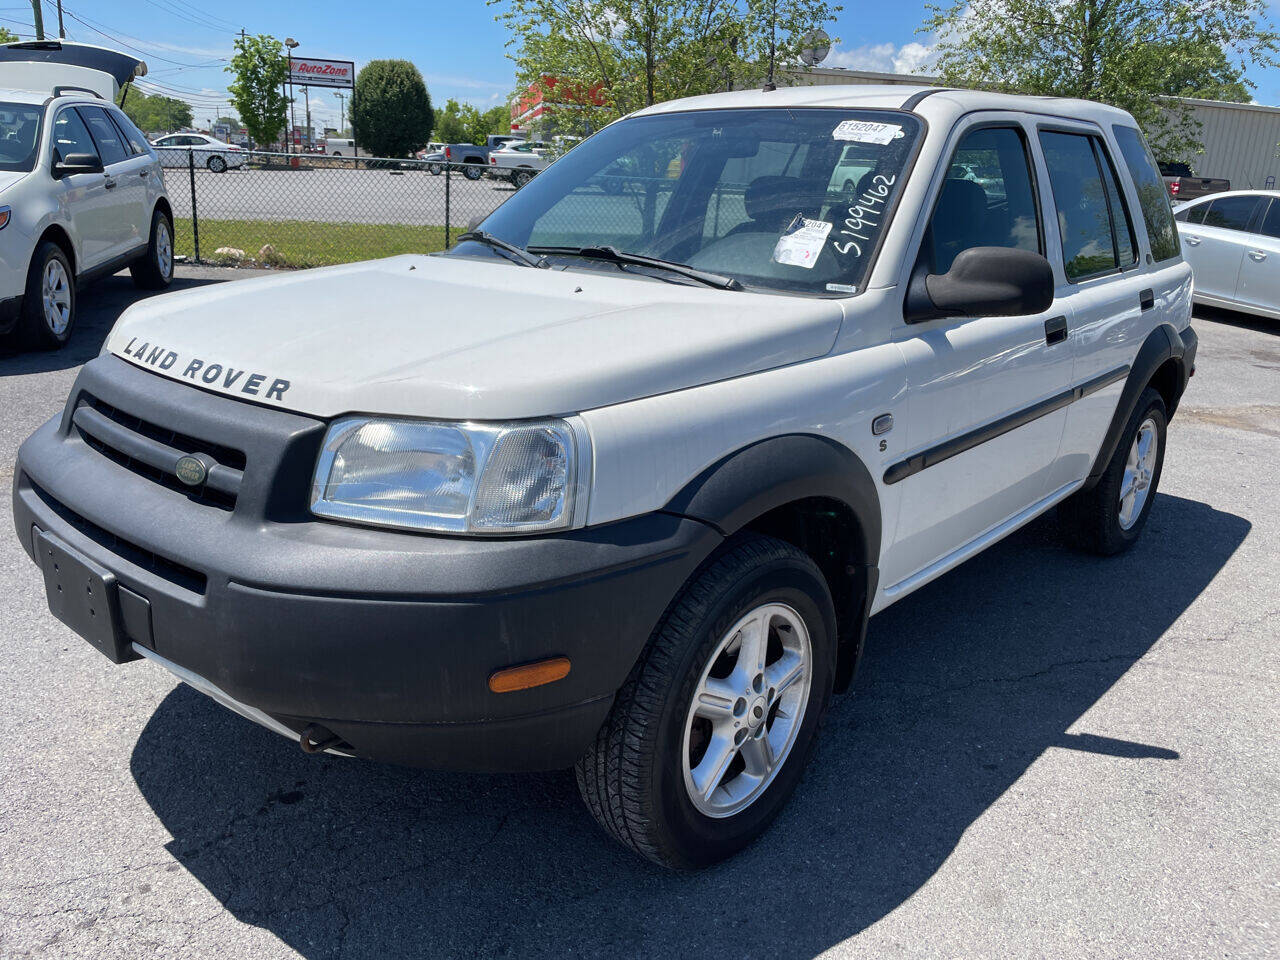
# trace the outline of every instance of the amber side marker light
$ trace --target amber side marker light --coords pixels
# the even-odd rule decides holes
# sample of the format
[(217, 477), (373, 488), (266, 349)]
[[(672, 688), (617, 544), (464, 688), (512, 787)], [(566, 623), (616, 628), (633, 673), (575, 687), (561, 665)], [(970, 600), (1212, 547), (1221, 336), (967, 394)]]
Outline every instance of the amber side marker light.
[(488, 686), (493, 693), (504, 693), (527, 689), (551, 683), (562, 679), (570, 673), (570, 659), (563, 657), (557, 657), (537, 662), (506, 668), (496, 671), (489, 677)]

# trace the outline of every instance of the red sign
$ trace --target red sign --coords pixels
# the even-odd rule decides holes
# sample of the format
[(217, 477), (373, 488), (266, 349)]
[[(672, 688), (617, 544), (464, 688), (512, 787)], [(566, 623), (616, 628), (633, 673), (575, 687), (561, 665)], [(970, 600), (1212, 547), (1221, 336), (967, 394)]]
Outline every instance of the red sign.
[(353, 88), (355, 75), (354, 62), (344, 61), (298, 58), (290, 57), (290, 83), (296, 85), (332, 87), (339, 88)]

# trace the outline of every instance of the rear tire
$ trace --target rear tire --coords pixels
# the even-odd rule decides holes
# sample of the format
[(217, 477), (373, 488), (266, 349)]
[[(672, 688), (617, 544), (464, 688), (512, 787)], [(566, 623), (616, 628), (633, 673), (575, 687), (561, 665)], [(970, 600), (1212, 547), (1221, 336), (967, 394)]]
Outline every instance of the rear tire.
[(439, 176), (443, 171), (443, 166), (439, 163), (430, 163), (427, 168), (431, 176)]
[(467, 180), (478, 181), (483, 176), (484, 168), (478, 164), (470, 163), (463, 164), (463, 173)]
[(808, 556), (784, 541), (752, 534), (733, 538), (720, 548), (683, 587), (661, 620), (618, 695), (595, 741), (574, 767), (580, 791), (595, 819), (619, 842), (652, 861), (673, 868), (701, 867), (720, 861), (744, 848), (765, 830), (797, 786), (832, 691), (836, 643), (835, 613), (825, 578)]
[(228, 167), (225, 159), (219, 156), (214, 156), (209, 158), (206, 165), (211, 172), (218, 173), (225, 173)]
[(1100, 555), (1113, 555), (1128, 549), (1139, 538), (1154, 502), (1162, 470), (1167, 430), (1167, 416), (1164, 401), (1155, 389), (1148, 387), (1141, 395), (1100, 480), (1092, 489), (1078, 492), (1062, 504), (1059, 510), (1060, 525), (1065, 536), (1073, 545)]
[(145, 254), (130, 265), (130, 272), (135, 285), (140, 289), (159, 290), (167, 288), (172, 280), (174, 264), (173, 241), (173, 228), (171, 220), (161, 208), (157, 207), (153, 213), (149, 243)]
[(76, 292), (73, 268), (67, 255), (57, 243), (46, 240), (37, 247), (29, 268), (21, 312), (16, 331), (19, 344), (29, 349), (51, 350), (61, 348), (69, 341), (75, 321)]
[(512, 180), (515, 187), (519, 189), (528, 184), (534, 177), (534, 173), (526, 170), (521, 170), (514, 174)]

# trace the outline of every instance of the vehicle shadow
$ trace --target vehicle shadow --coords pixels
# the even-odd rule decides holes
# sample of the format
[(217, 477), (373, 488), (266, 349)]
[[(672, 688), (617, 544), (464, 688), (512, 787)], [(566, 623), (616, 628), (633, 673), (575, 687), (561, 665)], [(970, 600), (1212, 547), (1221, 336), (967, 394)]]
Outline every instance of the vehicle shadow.
[(1199, 304), (1194, 307), (1193, 320), (1207, 320), (1262, 333), (1280, 336), (1280, 320), (1273, 319), (1243, 312)]
[[(312, 758), (180, 685), (163, 701), (139, 738), (130, 764), (137, 785), (173, 839), (166, 847), (238, 920), (268, 929), (307, 958), (418, 956), (719, 955), (728, 941), (745, 945), (729, 954), (807, 959), (869, 927), (918, 891), (950, 855), (966, 830), (1049, 748), (1092, 751), (1117, 764), (1178, 762), (1178, 744), (1132, 742), (1069, 729), (1168, 629), (1209, 584), (1251, 530), (1249, 521), (1191, 500), (1161, 495), (1140, 545), (1124, 556), (1103, 561), (1059, 547), (1054, 517), (1047, 516), (875, 618), (854, 693), (836, 700), (805, 780), (781, 818), (759, 842), (730, 862), (695, 874), (668, 874), (608, 841), (581, 807), (571, 775), (480, 776), (409, 770), (335, 758)], [(743, 908), (746, 899), (769, 909)]]
[[(156, 292), (137, 289), (126, 271), (81, 287), (78, 291), (76, 324), (68, 345), (57, 351), (21, 351), (11, 338), (0, 338), (0, 377), (50, 372), (77, 367), (97, 356), (116, 320), (127, 307), (140, 300), (155, 296)], [(179, 277), (175, 278), (166, 292), (173, 292), (219, 282), (223, 279)]]

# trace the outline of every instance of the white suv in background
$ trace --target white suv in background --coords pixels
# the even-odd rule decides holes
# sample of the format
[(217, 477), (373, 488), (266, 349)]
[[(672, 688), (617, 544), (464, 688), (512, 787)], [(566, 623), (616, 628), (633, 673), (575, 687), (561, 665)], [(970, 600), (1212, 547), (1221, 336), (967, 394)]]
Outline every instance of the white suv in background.
[(15, 334), (23, 346), (52, 349), (67, 343), (75, 321), (76, 285), (129, 267), (137, 285), (155, 290), (169, 285), (173, 270), (173, 225), (160, 164), (143, 135), (122, 111), (96, 94), (59, 86), (52, 91), (0, 90), (0, 334)]
[(249, 154), (242, 147), (224, 142), (206, 134), (196, 133), (183, 133), (161, 137), (152, 143), (164, 167), (187, 167), (193, 158), (196, 166), (218, 173), (244, 166)]

